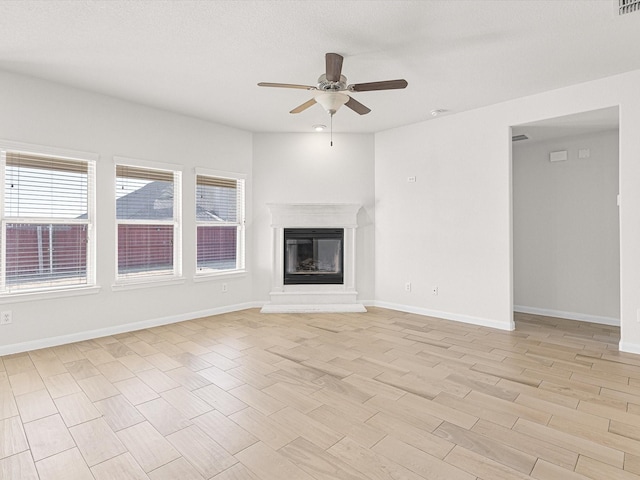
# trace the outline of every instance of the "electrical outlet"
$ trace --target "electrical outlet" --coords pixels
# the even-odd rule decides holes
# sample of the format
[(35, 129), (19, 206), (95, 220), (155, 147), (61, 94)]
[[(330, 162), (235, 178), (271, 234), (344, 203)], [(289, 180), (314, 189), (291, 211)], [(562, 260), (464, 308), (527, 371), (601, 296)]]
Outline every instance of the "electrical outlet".
[(226, 283), (223, 283), (222, 286), (221, 291), (222, 289), (222, 293), (226, 293), (228, 291), (228, 287)]
[(405, 291), (410, 292), (411, 292), (411, 282), (406, 282), (405, 285)]
[(0, 313), (0, 325), (4, 325), (11, 324), (12, 322), (12, 311), (3, 311), (1, 312)]
[(432, 295), (437, 296), (438, 294), (438, 286), (433, 286), (432, 289)]

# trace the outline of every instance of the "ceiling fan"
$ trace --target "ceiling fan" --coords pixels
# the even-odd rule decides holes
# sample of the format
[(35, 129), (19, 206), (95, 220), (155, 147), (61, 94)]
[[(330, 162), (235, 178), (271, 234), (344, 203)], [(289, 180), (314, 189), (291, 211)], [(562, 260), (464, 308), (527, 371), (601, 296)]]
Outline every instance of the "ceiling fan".
[(336, 53), (326, 53), (325, 57), (326, 67), (326, 72), (318, 78), (318, 82), (315, 86), (292, 84), (261, 82), (257, 86), (268, 87), (303, 89), (317, 92), (314, 97), (290, 111), (291, 114), (297, 114), (318, 103), (332, 116), (336, 113), (343, 104), (360, 115), (367, 114), (371, 111), (368, 107), (357, 101), (347, 93), (379, 90), (402, 89), (408, 86), (407, 80), (402, 79), (354, 84), (347, 84), (347, 78), (341, 74), (343, 61), (343, 57)]

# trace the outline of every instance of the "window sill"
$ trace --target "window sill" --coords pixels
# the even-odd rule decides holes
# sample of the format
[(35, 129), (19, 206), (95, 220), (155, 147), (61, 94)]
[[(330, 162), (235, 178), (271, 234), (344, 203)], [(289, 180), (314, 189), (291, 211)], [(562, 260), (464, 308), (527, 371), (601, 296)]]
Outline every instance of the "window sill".
[(24, 302), (40, 300), (54, 299), (58, 298), (71, 297), (94, 294), (98, 294), (101, 288), (100, 286), (91, 286), (89, 287), (85, 287), (69, 288), (57, 290), (39, 291), (24, 292), (9, 294), (4, 294), (0, 295), (0, 304)]
[(209, 272), (200, 274), (196, 274), (193, 278), (194, 283), (213, 281), (224, 279), (243, 277), (247, 275), (247, 270), (231, 270), (233, 271)]
[(112, 291), (122, 291), (140, 289), (157, 287), (184, 284), (187, 280), (183, 277), (157, 280), (150, 280), (148, 279), (144, 280), (121, 282), (114, 283), (111, 287)]

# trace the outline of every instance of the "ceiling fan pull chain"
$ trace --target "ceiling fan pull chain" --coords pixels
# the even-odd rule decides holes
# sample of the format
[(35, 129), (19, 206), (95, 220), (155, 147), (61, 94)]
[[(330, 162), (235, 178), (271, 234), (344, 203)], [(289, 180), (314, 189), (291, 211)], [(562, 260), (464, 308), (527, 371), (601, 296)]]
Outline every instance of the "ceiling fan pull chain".
[(331, 113), (330, 116), (330, 145), (332, 148), (333, 144), (332, 136), (333, 130), (332, 124), (333, 120), (333, 113)]

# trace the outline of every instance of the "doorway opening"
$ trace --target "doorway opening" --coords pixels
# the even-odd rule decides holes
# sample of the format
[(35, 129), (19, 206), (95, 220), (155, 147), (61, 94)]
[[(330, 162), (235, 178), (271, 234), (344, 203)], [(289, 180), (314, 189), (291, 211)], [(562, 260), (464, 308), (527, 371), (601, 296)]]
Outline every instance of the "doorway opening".
[(619, 187), (619, 112), (617, 106), (512, 127), (512, 295), (514, 312), (613, 325), (620, 325), (620, 248), (618, 199)]

